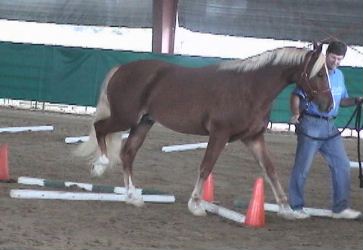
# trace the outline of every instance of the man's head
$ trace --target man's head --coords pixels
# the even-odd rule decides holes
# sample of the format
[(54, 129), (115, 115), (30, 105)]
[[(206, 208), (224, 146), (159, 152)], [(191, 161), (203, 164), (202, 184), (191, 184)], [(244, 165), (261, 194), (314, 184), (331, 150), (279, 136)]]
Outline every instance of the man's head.
[(329, 70), (333, 70), (337, 68), (340, 64), (343, 59), (344, 59), (347, 49), (346, 43), (345, 45), (344, 43), (337, 41), (334, 41), (330, 42), (328, 47), (326, 51), (326, 64)]

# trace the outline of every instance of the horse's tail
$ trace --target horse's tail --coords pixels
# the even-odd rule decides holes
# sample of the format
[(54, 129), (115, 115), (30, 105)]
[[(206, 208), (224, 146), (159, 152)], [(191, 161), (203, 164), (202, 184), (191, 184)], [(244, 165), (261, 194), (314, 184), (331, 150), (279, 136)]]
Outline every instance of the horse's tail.
[[(98, 121), (108, 118), (111, 114), (110, 107), (107, 95), (107, 87), (110, 80), (113, 75), (117, 71), (118, 67), (113, 67), (109, 72), (103, 82), (98, 103), (90, 131), (89, 136), (89, 140), (79, 145), (76, 149), (74, 153), (77, 156), (86, 158), (92, 161), (96, 160), (99, 157), (101, 153), (99, 149), (95, 131), (93, 124)], [(119, 153), (121, 146), (121, 132), (106, 134), (107, 155), (110, 161), (110, 165), (112, 166), (120, 163)]]

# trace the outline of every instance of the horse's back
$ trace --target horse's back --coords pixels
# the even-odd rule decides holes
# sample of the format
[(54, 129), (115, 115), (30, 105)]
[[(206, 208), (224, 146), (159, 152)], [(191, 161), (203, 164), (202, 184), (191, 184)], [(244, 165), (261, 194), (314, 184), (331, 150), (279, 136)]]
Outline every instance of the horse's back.
[[(108, 91), (109, 97), (120, 98), (124, 97), (133, 98), (140, 98), (144, 100), (149, 97), (157, 95), (160, 97), (177, 92), (181, 95), (184, 93), (189, 95), (198, 91), (205, 92), (205, 88), (214, 89), (209, 87), (211, 87), (215, 81), (215, 78), (216, 66), (213, 65), (201, 68), (192, 68), (157, 60), (141, 60), (120, 66), (111, 79), (108, 86)], [(209, 80), (214, 77), (214, 81)]]

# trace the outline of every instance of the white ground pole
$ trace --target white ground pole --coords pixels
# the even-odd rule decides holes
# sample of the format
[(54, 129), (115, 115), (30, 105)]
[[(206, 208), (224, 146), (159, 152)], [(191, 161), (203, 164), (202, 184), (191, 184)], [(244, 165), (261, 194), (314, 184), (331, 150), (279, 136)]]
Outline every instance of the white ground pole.
[(245, 217), (244, 215), (229, 209), (222, 207), (206, 201), (202, 200), (201, 203), (202, 207), (207, 211), (209, 212), (225, 218), (236, 222), (242, 224), (245, 222)]
[[(38, 178), (20, 176), (22, 177), (18, 177), (18, 182), (19, 184), (40, 186), (54, 188), (66, 188), (77, 187), (87, 191), (91, 191), (95, 192), (100, 191), (107, 193), (127, 194), (126, 193), (126, 188), (124, 187), (117, 187), (105, 185), (96, 185), (88, 183), (81, 183), (77, 182), (65, 181), (50, 180)], [(142, 192), (141, 188), (136, 190), (141, 193)]]
[(20, 127), (8, 127), (0, 128), (0, 133), (6, 132), (13, 133), (21, 132), (38, 131), (53, 131), (55, 127), (46, 125), (47, 126), (38, 126)]
[[(331, 217), (332, 215), (332, 211), (330, 210), (324, 209), (312, 208), (304, 207), (304, 209), (308, 214), (312, 216), (325, 217)], [(267, 203), (265, 203), (264, 206), (265, 211), (274, 212), (278, 212), (279, 210), (279, 208), (277, 204)]]
[[(60, 189), (68, 188), (77, 187), (84, 190), (93, 192), (106, 193), (126, 194), (126, 188), (122, 187), (107, 185), (95, 185), (95, 184), (75, 182), (44, 179), (31, 177), (27, 177), (21, 176), (23, 177), (18, 177), (17, 183), (27, 185), (33, 185), (51, 188), (62, 188)], [(164, 192), (159, 191), (155, 189), (150, 188), (148, 189), (135, 189), (139, 194), (150, 195), (167, 195), (172, 196), (171, 194), (167, 194)]]
[(163, 146), (162, 149), (163, 152), (168, 152), (183, 151), (199, 149), (201, 148), (204, 149), (207, 147), (208, 143), (206, 142), (202, 143), (188, 144), (177, 145)]
[[(89, 140), (89, 136), (80, 136), (78, 137), (66, 137), (65, 139), (65, 143), (70, 144), (82, 142), (85, 142)], [(128, 138), (129, 134), (130, 133), (125, 133), (121, 135), (121, 138), (124, 139)]]
[[(104, 193), (92, 193), (76, 192), (54, 191), (47, 191), (28, 189), (11, 189), (10, 192), (10, 197), (20, 199), (34, 199), (57, 200), (71, 200), (86, 201), (84, 200), (91, 201), (102, 201), (123, 202), (127, 201), (126, 200), (127, 195)], [(142, 195), (144, 202), (155, 203), (175, 203), (175, 197), (171, 195)]]
[(65, 139), (65, 143), (70, 144), (82, 142), (85, 142), (89, 140), (89, 136), (81, 136), (79, 137), (66, 137)]
[[(354, 162), (356, 161), (350, 161), (350, 167), (353, 168), (359, 168), (359, 162), (358, 161)], [(361, 163), (363, 167), (363, 162), (361, 162)]]

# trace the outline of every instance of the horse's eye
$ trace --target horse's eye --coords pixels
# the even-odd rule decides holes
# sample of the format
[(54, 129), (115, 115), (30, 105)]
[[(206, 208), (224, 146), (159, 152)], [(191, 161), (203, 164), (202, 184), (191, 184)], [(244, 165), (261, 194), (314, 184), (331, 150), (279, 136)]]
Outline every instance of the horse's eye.
[(324, 77), (324, 73), (322, 72), (320, 72), (316, 75), (321, 78)]

